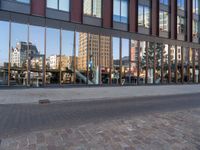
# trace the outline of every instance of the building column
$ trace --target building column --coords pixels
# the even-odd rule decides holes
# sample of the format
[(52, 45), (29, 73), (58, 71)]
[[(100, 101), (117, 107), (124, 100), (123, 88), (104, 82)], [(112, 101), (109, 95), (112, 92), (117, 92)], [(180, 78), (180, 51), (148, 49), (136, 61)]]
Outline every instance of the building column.
[(173, 0), (169, 1), (171, 2), (171, 9), (170, 7), (171, 11), (171, 36), (170, 34), (171, 39), (177, 39), (177, 0)]
[(186, 4), (187, 8), (187, 40), (188, 42), (192, 42), (192, 29), (193, 15), (193, 10), (192, 9), (193, 5), (192, 7), (193, 3), (192, 5), (192, 0), (187, 0), (187, 6)]
[(70, 12), (71, 17), (71, 22), (80, 23), (82, 22), (83, 10), (83, 0), (72, 0), (70, 1), (71, 7), (70, 11), (71, 13)]
[(137, 32), (138, 30), (138, 0), (130, 0), (130, 4), (129, 7), (130, 5), (129, 10), (129, 31), (132, 32)]
[(102, 13), (103, 27), (106, 28), (111, 28), (112, 26), (112, 22), (113, 8), (113, 0), (102, 0), (103, 4), (102, 5), (102, 11), (103, 9)]
[(43, 16), (44, 17), (45, 16), (46, 8), (46, 0), (32, 0), (31, 3), (31, 14), (34, 15), (39, 16)]
[(151, 27), (151, 32), (153, 36), (158, 36), (159, 34), (159, 5), (160, 7), (159, 3), (160, 4), (159, 0), (152, 0), (151, 5), (152, 3), (151, 7), (152, 6), (151, 16), (152, 20), (151, 18), (152, 22), (151, 20), (151, 25), (152, 29)]

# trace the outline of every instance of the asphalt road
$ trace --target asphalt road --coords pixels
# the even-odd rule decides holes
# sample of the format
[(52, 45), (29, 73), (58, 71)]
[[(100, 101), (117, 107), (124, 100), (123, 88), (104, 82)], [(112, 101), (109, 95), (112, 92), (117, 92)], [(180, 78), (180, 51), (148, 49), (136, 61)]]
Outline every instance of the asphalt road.
[(102, 100), (98, 101), (76, 102), (66, 102), (46, 104), (29, 104), (7, 105), (0, 105), (0, 139), (17, 135), (23, 134), (27, 132), (53, 128), (66, 127), (70, 127), (87, 123), (92, 122), (98, 123), (105, 120), (123, 118), (141, 115), (149, 114), (157, 112), (163, 113), (171, 111), (182, 110), (194, 108), (200, 108), (200, 92), (199, 94), (183, 95), (171, 96), (149, 97), (138, 98), (128, 99)]

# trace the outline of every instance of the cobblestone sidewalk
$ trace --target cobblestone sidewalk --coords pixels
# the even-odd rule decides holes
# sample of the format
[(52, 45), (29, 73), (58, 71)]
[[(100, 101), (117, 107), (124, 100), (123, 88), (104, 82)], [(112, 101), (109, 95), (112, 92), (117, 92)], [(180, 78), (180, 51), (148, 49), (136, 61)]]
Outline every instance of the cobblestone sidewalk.
[(22, 135), (18, 137), (14, 137), (5, 139), (2, 139), (0, 149), (3, 150), (200, 150), (200, 108), (194, 109), (172, 112), (162, 113), (156, 113), (149, 115), (142, 115), (135, 117), (128, 117), (120, 119), (115, 119), (99, 123), (90, 123), (79, 126), (75, 126), (71, 128), (52, 129), (43, 131), (32, 132), (27, 135)]

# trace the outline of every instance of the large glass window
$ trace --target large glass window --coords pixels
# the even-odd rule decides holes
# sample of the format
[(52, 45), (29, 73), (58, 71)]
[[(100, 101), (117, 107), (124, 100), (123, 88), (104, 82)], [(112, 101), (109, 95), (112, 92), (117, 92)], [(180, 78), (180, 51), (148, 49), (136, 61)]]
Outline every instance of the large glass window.
[(198, 49), (195, 49), (195, 83), (198, 83), (199, 79), (199, 53)]
[(161, 83), (161, 79), (162, 65), (162, 60), (164, 44), (160, 43), (157, 43), (155, 46), (156, 50), (154, 54), (155, 54), (155, 69), (154, 67), (155, 71), (155, 75), (154, 79), (155, 77), (154, 81), (155, 79), (155, 84), (159, 84)]
[(88, 75), (88, 71), (87, 67), (88, 68), (87, 64), (88, 60), (88, 42), (87, 33), (80, 32), (76, 32), (76, 59), (75, 64), (76, 62), (76, 68), (75, 72), (76, 76), (75, 75), (76, 79), (76, 83), (79, 84), (87, 84), (87, 82), (89, 83), (87, 79)]
[(43, 27), (35, 26), (30, 26), (29, 31), (29, 45), (31, 52), (29, 58), (28, 64), (30, 72), (30, 85), (34, 87), (38, 87), (43, 85), (44, 81), (44, 61), (45, 57), (44, 48), (44, 38), (45, 34), (44, 29)]
[(160, 0), (160, 3), (167, 5), (169, 4), (168, 0)]
[(198, 15), (199, 13), (199, 3), (200, 5), (199, 0), (193, 0), (193, 13)]
[(164, 84), (168, 83), (169, 79), (169, 46), (166, 44), (164, 44), (163, 53), (163, 82)]
[(63, 11), (69, 11), (69, 6), (70, 0), (47, 0), (47, 6), (48, 8), (57, 9)]
[(199, 29), (199, 21), (195, 20), (193, 20), (193, 37), (197, 37), (196, 38), (198, 37)]
[(101, 12), (102, 5), (101, 2), (102, 4), (102, 0), (84, 0), (84, 14), (87, 15), (95, 17), (101, 18), (101, 14), (102, 10)]
[(148, 48), (146, 53), (145, 51), (144, 58), (145, 64), (147, 61), (147, 69), (146, 69), (148, 77), (147, 83), (152, 84), (154, 79), (154, 62), (155, 64), (154, 59), (155, 51), (154, 53), (155, 49), (155, 43), (151, 42), (149, 42), (148, 44)]
[(177, 0), (177, 5), (178, 9), (184, 10), (185, 8), (185, 0)]
[(57, 29), (51, 28), (47, 28), (46, 37), (46, 84), (59, 84), (60, 82), (60, 58), (61, 60), (60, 53), (60, 31)]
[(27, 68), (28, 70), (27, 61), (28, 55), (35, 50), (30, 49), (29, 45), (28, 44), (28, 27), (26, 24), (12, 23), (11, 26), (12, 30), (11, 31), (11, 44), (10, 59), (11, 67), (10, 84), (13, 85), (23, 85), (23, 86), (27, 85)]
[(111, 75), (112, 80), (112, 84), (120, 84), (120, 75), (121, 77), (120, 70), (120, 38), (114, 37), (112, 39), (113, 50), (112, 51), (112, 77)]
[(146, 74), (147, 62), (147, 58), (148, 56), (146, 52), (147, 48), (146, 50), (147, 43), (144, 41), (140, 41), (139, 44), (139, 77), (138, 81), (139, 79), (139, 84), (145, 84), (146, 78)]
[(74, 76), (75, 72), (74, 67), (75, 69), (74, 62), (74, 32), (65, 30), (62, 30), (62, 38), (61, 43), (62, 41), (61, 52), (61, 62), (60, 66), (61, 72), (61, 83), (64, 84), (73, 84), (74, 82)]
[(185, 17), (179, 16), (177, 16), (177, 34), (185, 34), (186, 26), (186, 21)]
[(113, 16), (113, 20), (117, 22), (126, 23), (128, 23), (128, 0), (114, 0)]
[(176, 53), (177, 49), (176, 51), (176, 45), (175, 47), (174, 45), (170, 47), (170, 57), (171, 71), (171, 82), (175, 83), (176, 81)]
[(182, 60), (182, 47), (181, 46), (177, 46), (177, 55), (176, 53), (177, 59), (177, 80), (180, 84), (182, 81), (182, 75), (183, 71)]
[(29, 4), (30, 2), (30, 0), (15, 0), (18, 2), (25, 3)]
[(160, 31), (163, 31), (168, 32), (169, 25), (169, 21), (168, 17), (169, 19), (168, 12), (164, 11), (160, 11), (160, 18), (159, 23)]
[(89, 82), (87, 83), (95, 84), (99, 84), (99, 72), (100, 68), (99, 63), (99, 35), (93, 34), (88, 34), (88, 41), (89, 39), (88, 44), (88, 80)]
[(129, 76), (130, 70), (129, 72), (130, 64), (129, 49), (129, 40), (127, 39), (122, 39), (122, 84), (126, 84), (129, 83)]
[(109, 84), (110, 82), (110, 70), (111, 54), (111, 38), (108, 36), (101, 36), (100, 47), (100, 64), (101, 68), (100, 66), (101, 70), (101, 84)]
[(189, 48), (184, 47), (183, 50), (183, 59), (184, 71), (183, 69), (184, 79), (183, 77), (184, 82), (188, 82), (189, 81), (190, 71), (189, 73), (190, 68), (189, 59)]
[(0, 21), (0, 42), (1, 40), (0, 49), (0, 86), (3, 85), (8, 85), (8, 73), (9, 57), (8, 59), (9, 53), (9, 24), (8, 22)]
[(150, 27), (150, 8), (148, 7), (149, 6), (139, 5), (138, 10), (138, 25), (141, 26), (148, 28)]
[(131, 40), (131, 44), (130, 57), (130, 83), (133, 84), (137, 84), (138, 68), (138, 58), (139, 48), (138, 46), (139, 42), (134, 40)]

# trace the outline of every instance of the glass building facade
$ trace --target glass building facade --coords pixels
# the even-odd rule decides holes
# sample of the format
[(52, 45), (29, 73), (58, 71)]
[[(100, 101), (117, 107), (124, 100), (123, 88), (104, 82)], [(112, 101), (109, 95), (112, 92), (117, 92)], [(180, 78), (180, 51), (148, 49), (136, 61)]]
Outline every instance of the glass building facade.
[[(173, 12), (171, 12), (171, 1), (165, 0), (160, 0), (158, 12), (157, 33), (156, 37), (151, 35), (154, 31), (152, 7), (150, 0), (139, 0), (136, 7), (136, 11), (137, 17), (135, 18), (137, 30), (137, 34), (128, 31), (131, 25), (130, 13), (131, 9), (129, 0), (112, 0), (113, 8), (111, 11), (112, 17), (112, 22), (117, 22), (116, 28), (106, 28), (94, 27), (88, 22), (87, 26), (81, 25), (75, 21), (70, 22), (57, 19), (39, 17), (35, 17), (26, 14), (24, 21), (13, 14), (9, 14), (9, 18), (0, 15), (0, 86), (9, 86), (13, 87), (24, 86), (32, 87), (51, 86), (86, 85), (127, 85), (168, 84), (200, 83), (200, 53), (198, 45), (199, 41), (199, 17), (193, 17), (191, 22), (192, 41), (187, 43), (188, 24), (186, 16), (186, 2), (182, 0), (177, 0), (177, 13), (174, 32), (177, 32), (177, 39), (173, 39), (169, 40), (172, 30), (171, 16)], [(102, 25), (110, 23), (102, 20), (107, 17), (103, 12), (103, 0), (83, 0), (83, 6), (82, 11), (84, 16), (101, 19)], [(45, 4), (45, 8), (52, 9), (62, 13), (64, 19), (65, 12), (73, 13), (71, 7), (74, 3), (69, 0), (47, 0)], [(194, 0), (191, 11), (194, 16), (199, 16), (198, 2)], [(29, 4), (29, 1), (17, 1), (20, 3), (25, 3)], [(123, 27), (123, 23), (128, 26), (127, 31)], [(76, 19), (80, 16), (70, 16)], [(184, 39), (179, 39), (181, 35)]]

